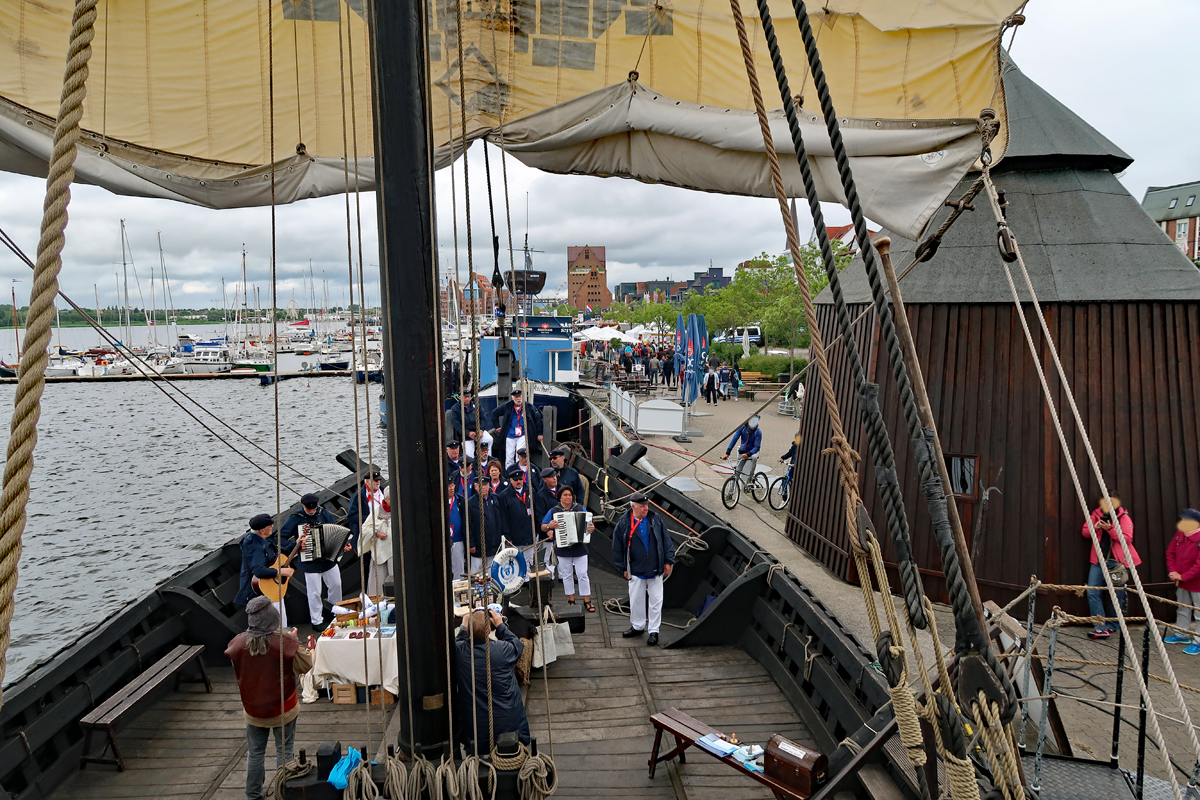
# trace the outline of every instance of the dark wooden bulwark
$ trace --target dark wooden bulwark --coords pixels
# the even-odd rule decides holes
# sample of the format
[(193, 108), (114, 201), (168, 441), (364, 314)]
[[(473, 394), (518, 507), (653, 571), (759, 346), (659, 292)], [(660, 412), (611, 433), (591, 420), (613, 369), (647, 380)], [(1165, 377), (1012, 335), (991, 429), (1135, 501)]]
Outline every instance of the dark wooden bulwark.
[[(916, 304), (907, 309), (945, 453), (975, 458), (976, 471), (972, 495), (956, 499), (970, 540), (980, 502), (980, 481), (1001, 491), (990, 496), (976, 572), (983, 598), (1005, 603), (1026, 587), (1033, 573), (1046, 582), (1076, 584), (1086, 581), (1089, 543), (1080, 535), (1083, 517), (1014, 305), (996, 304)], [(1200, 302), (1055, 303), (1042, 306), (1109, 489), (1121, 496), (1135, 523), (1135, 546), (1144, 561), (1139, 574), (1153, 591), (1170, 592), (1164, 553), (1180, 510), (1200, 503)], [(857, 582), (846, 539), (844, 506), (832, 458), (820, 454), (829, 442), (829, 428), (815, 371), (808, 378), (798, 485), (789, 508), (787, 534), (841, 577)], [(881, 386), (881, 403), (892, 438), (916, 554), (929, 593), (936, 599), (947, 600), (927, 509), (919, 494), (911, 450), (892, 376), (880, 343), (872, 312), (855, 326), (867, 374)], [(865, 505), (881, 531), (887, 531), (844, 351), (837, 346), (830, 358), (849, 440), (863, 457), (859, 482)], [(1036, 318), (1028, 305), (1024, 309), (1039, 348), (1090, 508), (1100, 493)], [(818, 306), (819, 323), (829, 339), (837, 329), (832, 305)], [(1080, 598), (1045, 599), (1043, 615), (1054, 602), (1079, 611), (1087, 607)], [(884, 552), (890, 563), (895, 557), (889, 543)], [(866, 306), (856, 305), (851, 310), (856, 317)]]

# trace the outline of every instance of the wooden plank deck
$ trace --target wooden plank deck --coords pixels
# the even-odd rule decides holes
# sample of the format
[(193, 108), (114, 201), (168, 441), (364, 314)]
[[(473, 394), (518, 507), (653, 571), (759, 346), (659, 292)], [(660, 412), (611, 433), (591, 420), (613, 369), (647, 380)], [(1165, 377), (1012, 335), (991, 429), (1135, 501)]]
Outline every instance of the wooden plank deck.
[[(596, 615), (588, 615), (587, 633), (573, 636), (576, 654), (551, 664), (548, 675), (554, 759), (561, 775), (557, 796), (576, 798), (634, 797), (686, 800), (747, 800), (773, 797), (766, 788), (746, 776), (738, 775), (700, 750), (689, 751), (687, 764), (661, 764), (654, 780), (648, 779), (648, 760), (654, 739), (649, 715), (673, 706), (723, 731), (736, 733), (740, 741), (764, 744), (775, 732), (811, 746), (815, 743), (796, 712), (762, 667), (741, 649), (713, 647), (672, 650), (646, 646), (644, 636), (624, 640), (620, 635), (628, 626), (628, 618), (604, 611), (602, 599), (626, 595), (625, 582), (606, 572), (592, 570), (593, 599), (601, 609)], [(540, 672), (536, 672), (527, 696), (528, 717), (540, 750), (551, 749), (546, 730), (546, 691)]]
[[(648, 778), (647, 762), (654, 738), (649, 714), (674, 706), (746, 742), (763, 743), (776, 732), (812, 746), (812, 738), (787, 700), (758, 663), (738, 648), (666, 649), (646, 647), (645, 638), (621, 639), (629, 619), (603, 611), (603, 598), (624, 596), (624, 581), (595, 569), (592, 596), (601, 610), (587, 619), (587, 632), (574, 637), (576, 654), (551, 664), (548, 677), (554, 757), (560, 773), (558, 796), (574, 798), (676, 798), (680, 800), (746, 800), (772, 797), (765, 787), (728, 769), (701, 751), (692, 751), (686, 764), (661, 764), (654, 781)], [(75, 774), (52, 795), (52, 800), (108, 800), (155, 798), (162, 800), (240, 800), (244, 798), (245, 736), (241, 707), (231, 667), (210, 668), (214, 693), (190, 685), (162, 698), (118, 735), (129, 766), (124, 773), (95, 765)], [(342, 706), (323, 700), (303, 706), (297, 727), (297, 746), (313, 754), (320, 742), (333, 739), (361, 748), (368, 740), (364, 706)], [(546, 686), (537, 670), (527, 696), (528, 718), (541, 750), (552, 749), (546, 727)], [(372, 749), (378, 748), (384, 726), (379, 707), (371, 707)], [(273, 744), (267, 745), (268, 778), (274, 765)]]

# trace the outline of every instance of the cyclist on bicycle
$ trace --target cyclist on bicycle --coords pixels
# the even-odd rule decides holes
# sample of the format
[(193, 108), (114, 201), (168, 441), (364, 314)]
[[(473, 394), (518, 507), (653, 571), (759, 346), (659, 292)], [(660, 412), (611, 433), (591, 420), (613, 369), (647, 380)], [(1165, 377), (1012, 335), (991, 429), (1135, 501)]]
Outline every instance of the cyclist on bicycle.
[(798, 456), (799, 447), (802, 442), (802, 436), (798, 432), (794, 437), (793, 442), (789, 450), (779, 457), (779, 463), (783, 463), (786, 459), (791, 461), (790, 467), (794, 467)]
[(762, 445), (762, 432), (759, 428), (759, 415), (754, 415), (737, 430), (727, 448), (727, 452), (722, 456), (722, 460), (727, 460), (734, 447), (738, 446), (740, 459), (736, 470), (742, 484), (754, 476), (757, 463), (757, 455)]

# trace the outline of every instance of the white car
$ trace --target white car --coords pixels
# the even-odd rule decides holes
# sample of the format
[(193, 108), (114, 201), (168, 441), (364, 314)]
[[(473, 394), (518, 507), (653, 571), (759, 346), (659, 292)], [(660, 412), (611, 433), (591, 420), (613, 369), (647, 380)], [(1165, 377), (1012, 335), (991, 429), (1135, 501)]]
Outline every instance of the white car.
[(762, 348), (766, 343), (765, 336), (762, 331), (761, 326), (757, 325), (751, 325), (752, 326), (739, 327), (729, 330), (723, 332), (712, 340), (715, 343), (726, 343), (737, 344), (742, 343), (748, 333), (749, 344)]

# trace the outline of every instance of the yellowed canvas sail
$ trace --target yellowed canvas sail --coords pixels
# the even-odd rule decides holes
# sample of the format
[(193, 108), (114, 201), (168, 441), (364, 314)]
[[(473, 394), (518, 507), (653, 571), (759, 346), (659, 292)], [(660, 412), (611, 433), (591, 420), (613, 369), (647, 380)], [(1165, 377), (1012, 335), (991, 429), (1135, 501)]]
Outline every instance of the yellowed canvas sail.
[[(167, 197), (219, 207), (269, 203), (269, 163), (276, 162), (276, 202), (343, 191), (348, 181), (342, 158), (360, 156), (360, 187), (373, 181), (367, 38), (362, 0), (101, 0), (98, 12), (79, 176), (121, 192)], [(493, 0), (430, 0), (430, 72), (434, 141), (440, 165), (448, 162), (451, 131), (461, 137), (460, 104), (465, 96), (468, 138), (490, 137), (527, 163), (551, 171), (623, 176), (711, 191), (764, 195), (770, 190), (731, 11), (721, 0)], [(999, 39), (1002, 23), (1021, 4), (1015, 0), (968, 2), (916, 0), (832, 0), (815, 16), (821, 51), (836, 106), (844, 118), (867, 213), (896, 230), (915, 232), (979, 153), (973, 120), (985, 106), (998, 106)], [(71, 10), (71, 0), (4, 0), (0, 5), (0, 169), (37, 174), (44, 166), (53, 114), (57, 106)], [(790, 4), (776, 0), (772, 5), (794, 92), (816, 101)], [(779, 105), (758, 19), (747, 17), (759, 71), (770, 97)], [(816, 123), (805, 127), (819, 174), (832, 176), (821, 163), (828, 144)], [(889, 214), (885, 209), (916, 188), (920, 198)], [(785, 126), (777, 124), (776, 139), (781, 151), (791, 151)], [(839, 200), (835, 180), (820, 188), (825, 199)]]

